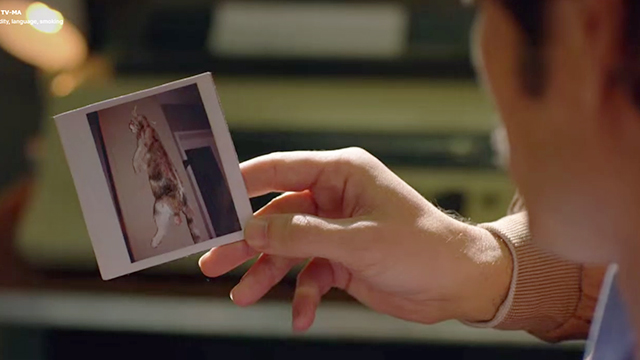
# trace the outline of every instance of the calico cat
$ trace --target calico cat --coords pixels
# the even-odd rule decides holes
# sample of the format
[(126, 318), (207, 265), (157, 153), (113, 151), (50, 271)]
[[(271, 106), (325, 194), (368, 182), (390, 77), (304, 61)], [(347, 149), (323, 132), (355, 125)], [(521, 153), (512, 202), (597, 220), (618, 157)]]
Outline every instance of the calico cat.
[(181, 213), (184, 214), (194, 243), (200, 242), (201, 237), (194, 224), (194, 212), (187, 202), (183, 184), (176, 169), (162, 143), (156, 130), (146, 116), (137, 114), (137, 107), (134, 107), (129, 125), (131, 132), (136, 135), (137, 143), (137, 148), (133, 157), (133, 165), (134, 173), (138, 174), (145, 171), (148, 176), (150, 187), (155, 199), (153, 207), (153, 212), (157, 230), (150, 245), (154, 248), (158, 247), (167, 232), (172, 219), (176, 226), (182, 223)]

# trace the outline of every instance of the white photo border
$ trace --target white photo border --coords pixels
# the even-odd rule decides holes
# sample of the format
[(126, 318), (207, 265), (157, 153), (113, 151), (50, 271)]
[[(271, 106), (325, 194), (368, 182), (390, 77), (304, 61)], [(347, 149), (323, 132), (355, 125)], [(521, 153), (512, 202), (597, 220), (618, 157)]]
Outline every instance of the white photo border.
[[(199, 75), (101, 102), (55, 116), (54, 118), (77, 192), (102, 279), (108, 280), (182, 258), (223, 245), (243, 240), (245, 224), (253, 215), (252, 209), (244, 181), (240, 171), (238, 158), (219, 99), (211, 72)], [(222, 236), (170, 252), (135, 262), (131, 261), (119, 219), (100, 160), (97, 147), (89, 125), (88, 114), (156, 95), (194, 84), (197, 85), (213, 134), (241, 227), (240, 231)]]

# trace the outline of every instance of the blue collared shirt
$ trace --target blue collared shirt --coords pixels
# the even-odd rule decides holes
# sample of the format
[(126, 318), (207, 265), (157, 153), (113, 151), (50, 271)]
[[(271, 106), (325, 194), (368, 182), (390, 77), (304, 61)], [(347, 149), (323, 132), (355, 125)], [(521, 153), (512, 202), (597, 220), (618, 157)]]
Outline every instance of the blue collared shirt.
[(624, 304), (620, 295), (616, 282), (617, 273), (618, 269), (616, 265), (612, 265), (609, 269), (603, 283), (593, 321), (585, 353), (585, 360), (634, 360), (635, 341), (631, 323)]

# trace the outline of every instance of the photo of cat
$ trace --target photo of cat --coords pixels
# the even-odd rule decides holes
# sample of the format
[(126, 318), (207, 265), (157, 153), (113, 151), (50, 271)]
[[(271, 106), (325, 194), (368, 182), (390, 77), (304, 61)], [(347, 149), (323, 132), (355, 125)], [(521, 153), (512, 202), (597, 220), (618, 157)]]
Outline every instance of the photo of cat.
[(87, 119), (92, 132), (103, 170), (122, 230), (131, 262), (133, 263), (239, 231), (241, 227), (216, 141), (197, 86), (191, 85), (87, 114)]
[(175, 225), (181, 225), (182, 221), (181, 213), (184, 215), (194, 243), (198, 243), (201, 239), (200, 234), (194, 225), (194, 213), (187, 200), (183, 184), (175, 167), (165, 149), (156, 130), (146, 116), (137, 114), (137, 107), (134, 106), (129, 127), (132, 133), (137, 137), (137, 148), (133, 157), (133, 169), (136, 174), (144, 172), (148, 177), (150, 186), (155, 199), (153, 206), (153, 214), (157, 229), (151, 244), (153, 248), (157, 247), (165, 236), (173, 218)]
[[(244, 240), (244, 226), (254, 215), (234, 144), (211, 73), (207, 72), (105, 100), (53, 116), (71, 175), (86, 228), (102, 279), (110, 280), (194, 255), (200, 255), (213, 248)], [(183, 264), (196, 265), (196, 261), (186, 260)], [(81, 233), (77, 240), (84, 239)]]

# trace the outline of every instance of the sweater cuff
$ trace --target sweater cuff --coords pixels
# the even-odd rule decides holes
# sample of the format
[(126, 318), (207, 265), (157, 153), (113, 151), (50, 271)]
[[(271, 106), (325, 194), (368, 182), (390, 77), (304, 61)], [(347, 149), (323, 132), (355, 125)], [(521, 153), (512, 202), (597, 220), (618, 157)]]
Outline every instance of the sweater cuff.
[(508, 216), (496, 222), (479, 225), (507, 244), (513, 257), (513, 276), (510, 288), (506, 299), (500, 307), (494, 319), (488, 322), (467, 324), (475, 327), (494, 328), (506, 330), (524, 330), (540, 337), (560, 327), (572, 317), (575, 312), (580, 297), (581, 287), (581, 266), (564, 260), (539, 248), (533, 244), (529, 230), (527, 212), (523, 212)]

